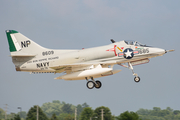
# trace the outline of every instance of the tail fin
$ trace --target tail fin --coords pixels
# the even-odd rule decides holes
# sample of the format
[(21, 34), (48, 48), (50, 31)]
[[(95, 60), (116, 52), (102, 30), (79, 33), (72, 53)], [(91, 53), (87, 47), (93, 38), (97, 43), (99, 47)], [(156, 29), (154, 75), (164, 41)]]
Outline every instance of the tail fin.
[(9, 45), (9, 49), (11, 53), (11, 56), (35, 56), (39, 54), (37, 53), (41, 53), (44, 50), (46, 50), (46, 48), (44, 48), (39, 45), (28, 38), (20, 33), (14, 30), (7, 30), (6, 33)]

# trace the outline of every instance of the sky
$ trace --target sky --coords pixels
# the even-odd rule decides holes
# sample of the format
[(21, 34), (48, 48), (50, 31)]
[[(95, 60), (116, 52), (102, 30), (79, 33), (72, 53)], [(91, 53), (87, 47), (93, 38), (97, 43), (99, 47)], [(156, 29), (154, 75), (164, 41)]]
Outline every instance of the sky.
[[(5, 109), (5, 104), (8, 104), (8, 113), (14, 112), (16, 113), (20, 111), (16, 107), (21, 107), (23, 111), (28, 111), (32, 106), (37, 105), (42, 106), (43, 103), (50, 102), (54, 100), (64, 101), (74, 105), (82, 104), (85, 102), (91, 106), (94, 109), (100, 106), (109, 107), (113, 115), (118, 115), (125, 111), (136, 111), (141, 108), (147, 109), (151, 109), (154, 107), (159, 107), (163, 109), (170, 107), (175, 110), (180, 110), (180, 94), (179, 63), (180, 57), (179, 53), (180, 35), (180, 1), (178, 0), (119, 0), (33, 0), (18, 0), (14, 1), (10, 0), (0, 0), (0, 52), (1, 58), (0, 67), (0, 108)], [(156, 58), (152, 58), (148, 64), (140, 65), (134, 67), (134, 71), (141, 77), (141, 81), (139, 83), (135, 83), (131, 70), (118, 65), (115, 66), (114, 69), (120, 69), (123, 71), (112, 76), (98, 78), (102, 83), (101, 89), (93, 89), (91, 90), (86, 87), (87, 80), (74, 81), (54, 80), (54, 78), (63, 74), (30, 74), (26, 72), (16, 72), (10, 56), (9, 48), (5, 30), (10, 30), (8, 29), (18, 31), (42, 46), (47, 48), (58, 49), (78, 49), (96, 47), (111, 44), (110, 39), (114, 39), (115, 41), (128, 40), (134, 40), (144, 44), (169, 50), (170, 49), (175, 49), (175, 51)]]

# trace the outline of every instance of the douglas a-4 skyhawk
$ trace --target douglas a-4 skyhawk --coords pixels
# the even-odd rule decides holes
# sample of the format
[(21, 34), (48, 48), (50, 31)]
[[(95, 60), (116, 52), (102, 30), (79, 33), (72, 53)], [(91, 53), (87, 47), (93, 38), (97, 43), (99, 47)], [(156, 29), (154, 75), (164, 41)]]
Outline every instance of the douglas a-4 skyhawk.
[(66, 50), (62, 49), (58, 50), (44, 48), (39, 45), (15, 30), (7, 30), (6, 32), (9, 45), (9, 49), (11, 54), (12, 60), (15, 65), (16, 71), (22, 71), (34, 73), (60, 73), (64, 72), (65, 74), (61, 76), (55, 78), (55, 79), (74, 80), (87, 80), (87, 87), (90, 89), (95, 88), (99, 88), (102, 86), (101, 82), (97, 80), (95, 82), (94, 78), (98, 78), (115, 74), (122, 70), (113, 70), (113, 65), (117, 64), (130, 69), (135, 77), (134, 80), (135, 82), (139, 82), (140, 78), (133, 70), (133, 66), (136, 65), (148, 63), (150, 58), (164, 55), (166, 53), (175, 50), (166, 50), (158, 48), (147, 46), (140, 43), (136, 41), (124, 41), (116, 42), (111, 39), (112, 44), (107, 45), (103, 46), (85, 49), (75, 50)]

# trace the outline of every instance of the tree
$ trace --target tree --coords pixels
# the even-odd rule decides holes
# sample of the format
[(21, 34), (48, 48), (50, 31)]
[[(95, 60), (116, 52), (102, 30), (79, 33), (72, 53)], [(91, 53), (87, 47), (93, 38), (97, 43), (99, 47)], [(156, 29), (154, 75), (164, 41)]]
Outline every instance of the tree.
[(127, 111), (125, 112), (120, 114), (117, 118), (117, 120), (140, 120), (138, 114), (133, 112), (129, 112)]
[(21, 120), (20, 116), (19, 115), (18, 113), (16, 116), (15, 114), (14, 120)]
[(82, 104), (82, 108), (90, 107), (89, 106), (86, 102)]
[(81, 105), (79, 104), (76, 106), (77, 110), (77, 116), (79, 119), (81, 112), (82, 112), (84, 108), (89, 107), (89, 106), (86, 102)]
[(180, 118), (180, 111), (178, 110), (174, 110), (169, 107), (166, 107), (168, 108), (162, 110), (162, 109), (158, 107), (154, 107), (153, 110), (139, 109), (137, 112), (138, 115), (139, 113), (139, 117), (143, 120), (179, 120)]
[(58, 119), (55, 113), (54, 113), (51, 118), (50, 120), (58, 120)]
[(86, 109), (85, 107), (81, 113), (80, 118), (80, 120), (89, 120), (92, 116), (93, 118), (93, 111), (91, 107), (86, 107)]
[(153, 107), (153, 111), (158, 112), (162, 109), (158, 107)]
[(61, 120), (74, 120), (74, 114), (62, 113), (58, 116), (58, 119)]
[(76, 108), (77, 108), (77, 115), (81, 115), (80, 114), (83, 110), (83, 108), (79, 103)]
[(0, 108), (0, 119), (4, 118), (5, 113), (3, 109)]
[[(37, 114), (37, 106), (33, 106), (35, 107), (30, 107), (32, 108), (28, 111), (27, 115), (26, 120), (36, 120)], [(39, 116), (39, 120), (48, 120), (48, 117), (45, 115), (40, 107), (38, 107)]]
[(58, 114), (62, 113), (61, 107), (62, 108), (63, 107), (63, 103), (61, 104), (62, 103), (58, 100), (54, 100), (54, 101), (51, 102), (53, 103), (47, 102), (49, 103), (44, 103), (41, 108), (42, 108), (42, 109), (46, 115), (50, 118), (55, 112), (56, 115), (60, 115)]
[(136, 113), (140, 115), (149, 115), (150, 114), (150, 110), (144, 109), (140, 108), (142, 109), (139, 109)]
[(169, 107), (168, 107), (165, 109), (171, 112), (174, 112), (172, 111), (174, 110)]
[(170, 111), (168, 110), (163, 110), (159, 111), (158, 117), (159, 116), (160, 117), (164, 117), (168, 115), (170, 115)]
[(102, 106), (97, 108), (94, 110), (93, 118), (98, 118), (95, 120), (101, 120), (101, 116), (102, 110), (103, 108), (103, 114), (104, 120), (113, 120), (113, 118), (111, 114), (110, 109), (107, 107)]
[(25, 119), (27, 114), (25, 111), (20, 111), (22, 112), (18, 112), (18, 113), (20, 117), (21, 118)]
[(53, 100), (52, 103), (54, 103), (61, 104), (59, 100)]
[(68, 114), (65, 118), (64, 120), (74, 120), (74, 116), (73, 116), (70, 114)]
[(178, 115), (175, 115), (174, 120), (180, 120), (180, 114), (176, 114)]
[(72, 111), (71, 107), (73, 105), (69, 104), (64, 104), (62, 108), (62, 111), (65, 113), (72, 114), (73, 113), (73, 109)]
[(174, 110), (173, 113), (175, 115), (180, 114), (180, 110)]
[(153, 107), (153, 111), (152, 109), (150, 115), (153, 116), (159, 116), (161, 109), (162, 108), (157, 107)]

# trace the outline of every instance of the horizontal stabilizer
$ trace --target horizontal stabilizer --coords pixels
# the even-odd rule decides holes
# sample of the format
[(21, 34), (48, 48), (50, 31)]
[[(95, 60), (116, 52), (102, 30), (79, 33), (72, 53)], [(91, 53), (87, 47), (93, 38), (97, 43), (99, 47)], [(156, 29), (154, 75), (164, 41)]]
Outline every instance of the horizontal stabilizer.
[(14, 57), (33, 57), (37, 55), (25, 53), (20, 52), (22, 53), (17, 52), (19, 53), (15, 54), (12, 54), (9, 56)]

